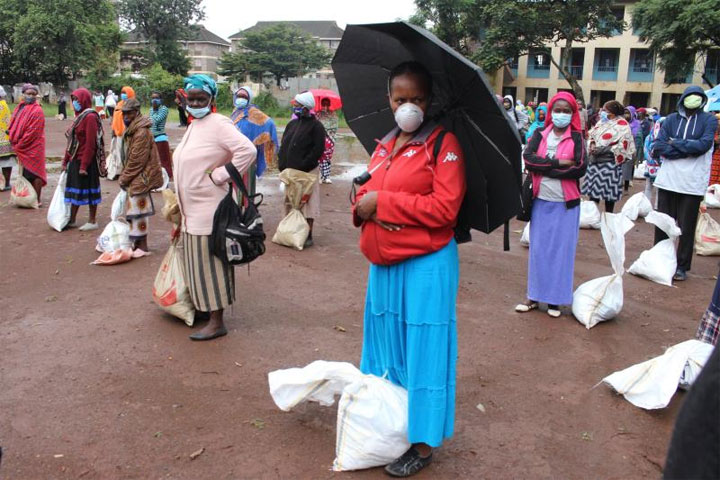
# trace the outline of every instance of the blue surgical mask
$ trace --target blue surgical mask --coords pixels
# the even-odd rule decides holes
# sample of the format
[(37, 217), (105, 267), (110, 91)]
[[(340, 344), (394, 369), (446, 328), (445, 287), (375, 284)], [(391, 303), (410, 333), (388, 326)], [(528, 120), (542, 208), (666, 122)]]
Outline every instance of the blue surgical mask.
[(195, 118), (198, 119), (202, 118), (206, 116), (210, 113), (210, 106), (208, 106), (201, 108), (195, 108), (187, 106), (186, 111)]
[(73, 100), (72, 103), (74, 110), (79, 112), (82, 111), (82, 107), (78, 100)]
[(245, 108), (248, 104), (248, 99), (241, 97), (239, 97), (235, 99), (235, 106), (238, 108)]
[(162, 104), (162, 99), (155, 98), (151, 100), (152, 104), (158, 106)]
[(304, 107), (293, 107), (292, 111), (295, 116), (300, 117), (304, 116)]
[(120, 98), (121, 96), (121, 100), (126, 100), (128, 99), (128, 95), (125, 93), (121, 93)]
[(572, 119), (572, 115), (568, 113), (554, 113), (553, 111), (552, 117), (552, 121), (555, 127), (560, 128), (565, 128), (570, 124)]
[(608, 112), (607, 112), (603, 110), (600, 113), (600, 118), (601, 122), (605, 122), (608, 121)]
[(34, 103), (36, 100), (36, 96), (29, 96), (25, 95), (24, 98), (25, 103)]

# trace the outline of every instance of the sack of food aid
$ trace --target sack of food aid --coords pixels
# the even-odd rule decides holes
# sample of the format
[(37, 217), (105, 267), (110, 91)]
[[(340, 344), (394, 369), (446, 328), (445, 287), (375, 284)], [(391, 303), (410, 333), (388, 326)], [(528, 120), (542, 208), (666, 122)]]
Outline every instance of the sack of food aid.
[(695, 236), (695, 251), (698, 255), (709, 256), (713, 256), (720, 255), (720, 224), (713, 219), (704, 209), (699, 216)]
[(603, 213), (601, 220), (601, 235), (614, 273), (608, 276), (604, 276), (581, 284), (573, 294), (572, 312), (576, 319), (589, 329), (601, 322), (613, 319), (619, 314), (623, 306), (623, 286), (622, 277), (624, 273), (625, 251), (625, 235), (634, 224), (622, 214), (613, 214)]
[(104, 252), (91, 264), (96, 265), (115, 265), (128, 262), (134, 258), (134, 251), (130, 248), (122, 248), (109, 252)]
[(315, 361), (303, 368), (295, 368), (270, 372), (268, 376), (271, 396), (279, 408), (288, 411), (306, 401), (314, 401), (326, 406), (333, 405), (335, 396), (341, 395), (338, 409), (336, 439), (336, 457), (332, 468), (336, 471), (358, 470), (386, 465), (405, 453), (411, 447), (407, 440), (408, 403), (406, 390), (374, 375), (365, 375), (352, 365), (344, 362)]
[(184, 276), (183, 257), (182, 247), (176, 238), (170, 246), (161, 264), (153, 284), (152, 295), (154, 302), (164, 311), (182, 320), (189, 326), (193, 326), (195, 313), (195, 309), (190, 296), (189, 288)]
[(633, 177), (636, 180), (642, 180), (645, 178), (646, 166), (646, 162), (644, 161), (640, 163), (634, 168)]
[(71, 205), (65, 202), (65, 193), (67, 174), (64, 170), (60, 176), (59, 180), (50, 204), (47, 215), (47, 220), (50, 227), (59, 232), (60, 232), (66, 227), (70, 220), (71, 212)]
[(180, 225), (181, 221), (181, 216), (176, 194), (172, 190), (164, 189), (162, 193), (164, 204), (161, 211), (163, 217), (167, 220), (171, 222), (176, 225)]
[(110, 152), (106, 160), (107, 172), (108, 170), (107, 179), (109, 180), (113, 180), (120, 176), (122, 172), (122, 146), (123, 142), (122, 137), (112, 137), (110, 147)]
[(132, 243), (129, 237), (130, 230), (130, 226), (123, 218), (109, 222), (97, 240), (96, 250), (99, 252), (111, 253), (117, 250), (131, 248)]
[(639, 217), (646, 217), (653, 209), (653, 208), (648, 198), (641, 191), (628, 199), (623, 206), (621, 210), (621, 213), (634, 222)]
[(112, 204), (111, 209), (111, 220), (116, 220), (125, 214), (128, 194), (126, 190), (120, 190), (116, 196)]
[(520, 245), (522, 246), (529, 247), (530, 243), (530, 222), (528, 222), (524, 228), (521, 235), (520, 241)]
[(580, 206), (580, 229), (600, 229), (601, 216), (600, 212), (596, 204), (591, 201), (581, 201)]
[(652, 281), (663, 285), (672, 286), (672, 280), (677, 268), (676, 248), (675, 243), (676, 239), (681, 235), (681, 231), (673, 218), (666, 214), (655, 211), (651, 211), (645, 218), (645, 221), (654, 225), (661, 229), (669, 237), (659, 242), (649, 250), (643, 251), (638, 259), (632, 264), (628, 270), (629, 273), (646, 278)]
[(720, 185), (715, 184), (708, 187), (704, 198), (704, 202), (707, 208), (720, 208)]
[(271, 242), (302, 251), (310, 232), (309, 224), (303, 215), (301, 209), (307, 202), (318, 179), (316, 175), (298, 170), (287, 168), (280, 173), (279, 178), (285, 186), (285, 203), (290, 209), (289, 213), (281, 220)]
[(23, 168), (20, 166), (18, 175), (12, 185), (10, 196), (9, 204), (21, 208), (39, 209), (39, 204), (37, 194), (31, 183), (22, 175)]
[(170, 179), (169, 175), (164, 167), (161, 167), (161, 171), (163, 180), (163, 184), (159, 187), (151, 191), (155, 192), (164, 192), (168, 187), (170, 180)]
[(614, 389), (617, 393), (622, 395), (632, 404), (644, 409), (659, 409), (667, 406), (678, 388), (687, 389), (694, 383), (713, 351), (714, 346), (694, 339), (678, 344), (667, 349), (663, 355), (651, 359), (614, 373), (606, 377), (602, 381)]

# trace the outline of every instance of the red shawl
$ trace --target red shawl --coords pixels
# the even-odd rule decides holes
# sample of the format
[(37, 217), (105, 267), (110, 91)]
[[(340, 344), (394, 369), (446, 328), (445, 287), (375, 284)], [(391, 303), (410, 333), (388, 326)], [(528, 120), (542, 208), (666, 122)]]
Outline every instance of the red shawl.
[(45, 149), (45, 137), (44, 130), (45, 122), (42, 107), (37, 103), (28, 104), (22, 102), (14, 109), (9, 129), (9, 139), (21, 165), (31, 173), (42, 179), (44, 185), (47, 184)]

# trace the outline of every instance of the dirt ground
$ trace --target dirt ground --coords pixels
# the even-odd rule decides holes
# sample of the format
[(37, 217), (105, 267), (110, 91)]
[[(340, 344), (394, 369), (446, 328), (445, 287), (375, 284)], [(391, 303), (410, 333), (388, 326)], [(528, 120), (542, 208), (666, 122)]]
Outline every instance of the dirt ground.
[[(0, 386), (0, 444), (3, 450), (1, 479), (257, 479), (386, 478), (380, 469), (350, 473), (333, 473), (336, 409), (311, 405), (286, 414), (275, 407), (268, 392), (267, 372), (321, 360), (360, 361), (364, 294), (368, 264), (357, 248), (358, 232), (351, 227), (348, 199), (349, 182), (338, 178), (333, 185), (322, 185), (322, 218), (318, 220), (314, 248), (299, 253), (267, 242), (267, 253), (249, 268), (236, 269), (238, 303), (226, 314), (230, 335), (210, 343), (193, 343), (187, 337), (193, 330), (160, 312), (151, 299), (152, 283), (169, 241), (169, 225), (158, 216), (152, 218), (150, 242), (154, 255), (115, 267), (92, 266), (96, 233), (54, 232), (46, 225), (46, 209), (31, 212), (7, 206), (9, 193), (0, 193)], [(614, 479), (659, 478), (673, 424), (685, 394), (679, 392), (666, 410), (642, 411), (597, 382), (609, 373), (662, 353), (664, 348), (692, 337), (711, 296), (719, 266), (716, 258), (696, 257), (688, 281), (671, 288), (626, 274), (624, 308), (618, 318), (588, 331), (569, 314), (554, 320), (541, 311), (519, 316), (512, 309), (525, 295), (527, 250), (518, 244), (522, 224), (514, 222), (511, 252), (502, 252), (502, 232), (475, 234), (473, 243), (461, 246), (461, 279), (458, 306), (459, 347), (456, 434), (436, 454), (434, 464), (416, 478), (593, 478)], [(582, 230), (579, 241), (575, 284), (612, 272), (598, 231)], [(269, 177), (260, 181), (267, 198), (261, 210), (270, 234), (280, 220), (281, 200), (277, 178)], [(652, 229), (640, 220), (627, 236), (627, 266), (652, 244)], [(119, 187), (104, 180), (100, 222), (107, 223), (110, 203)], [(48, 205), (57, 179), (54, 174), (43, 198)], [(204, 448), (203, 454), (191, 461), (190, 454)]]

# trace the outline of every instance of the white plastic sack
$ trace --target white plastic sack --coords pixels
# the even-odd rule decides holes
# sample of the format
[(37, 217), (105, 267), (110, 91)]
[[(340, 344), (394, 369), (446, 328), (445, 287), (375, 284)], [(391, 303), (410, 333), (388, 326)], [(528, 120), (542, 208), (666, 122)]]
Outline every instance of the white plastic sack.
[(122, 220), (113, 220), (106, 226), (102, 233), (97, 239), (97, 243), (96, 250), (99, 252), (111, 253), (117, 250), (127, 249), (131, 248), (132, 243), (129, 237), (130, 227), (126, 221), (121, 219)]
[(285, 203), (290, 207), (290, 211), (280, 222), (272, 239), (273, 243), (294, 248), (301, 251), (310, 233), (310, 226), (300, 210), (307, 202), (318, 179), (317, 175), (312, 174), (295, 169), (287, 168), (280, 173), (279, 178), (286, 187), (285, 194)]
[(675, 240), (680, 236), (681, 232), (674, 219), (666, 214), (655, 211), (651, 211), (645, 218), (646, 222), (650, 223), (656, 226), (666, 233), (669, 238), (661, 241), (650, 249), (643, 251), (638, 259), (632, 264), (628, 270), (629, 273), (646, 278), (652, 281), (663, 285), (672, 286), (672, 280), (677, 268), (677, 264)]
[(156, 189), (152, 191), (154, 192), (162, 192), (167, 189), (170, 181), (170, 179), (169, 175), (164, 167), (161, 167), (161, 169), (163, 180), (163, 185)]
[(580, 229), (600, 229), (601, 215), (597, 205), (591, 201), (581, 201), (580, 206)]
[(715, 184), (708, 187), (705, 195), (704, 200), (705, 205), (709, 208), (720, 208), (720, 185)]
[(528, 222), (524, 228), (521, 235), (520, 241), (520, 245), (527, 247), (529, 247), (530, 243), (530, 222)]
[(619, 314), (623, 306), (623, 287), (622, 276), (624, 272), (625, 252), (625, 234), (634, 224), (623, 215), (604, 213), (601, 218), (601, 232), (605, 246), (614, 274), (591, 280), (580, 285), (573, 294), (572, 312), (576, 319), (588, 329), (593, 327), (600, 322), (610, 320)]
[(641, 180), (645, 178), (644, 173), (645, 175), (646, 169), (646, 163), (643, 161), (636, 166), (634, 170), (633, 177), (636, 180)]
[(709, 256), (720, 255), (720, 224), (713, 219), (707, 212), (701, 212), (697, 224), (694, 243), (695, 247), (695, 251), (698, 255)]
[(67, 177), (67, 173), (63, 171), (60, 176), (59, 180), (50, 204), (47, 215), (47, 220), (50, 227), (59, 232), (60, 232), (66, 227), (69, 222), (71, 214), (71, 207), (69, 203), (65, 203), (65, 190)]
[(680, 384), (683, 388), (687, 388), (693, 384), (713, 350), (714, 346), (694, 339), (680, 343), (667, 349), (663, 355), (614, 373), (602, 380), (634, 405), (646, 409), (657, 409), (666, 407)]
[(121, 155), (123, 140), (122, 142), (122, 137), (113, 137), (111, 141), (109, 154), (106, 160), (107, 172), (108, 170), (107, 179), (112, 180), (120, 176), (122, 172), (122, 159)]
[(642, 191), (630, 197), (625, 203), (622, 208), (621, 213), (632, 221), (636, 221), (638, 217), (646, 217), (653, 209), (653, 208), (649, 200)]
[(37, 194), (31, 183), (26, 178), (22, 176), (22, 168), (12, 185), (10, 195), (9, 204), (21, 208), (39, 209), (39, 204)]
[(121, 189), (116, 196), (112, 204), (111, 209), (111, 220), (115, 221), (124, 215), (126, 209), (127, 197), (127, 191)]

